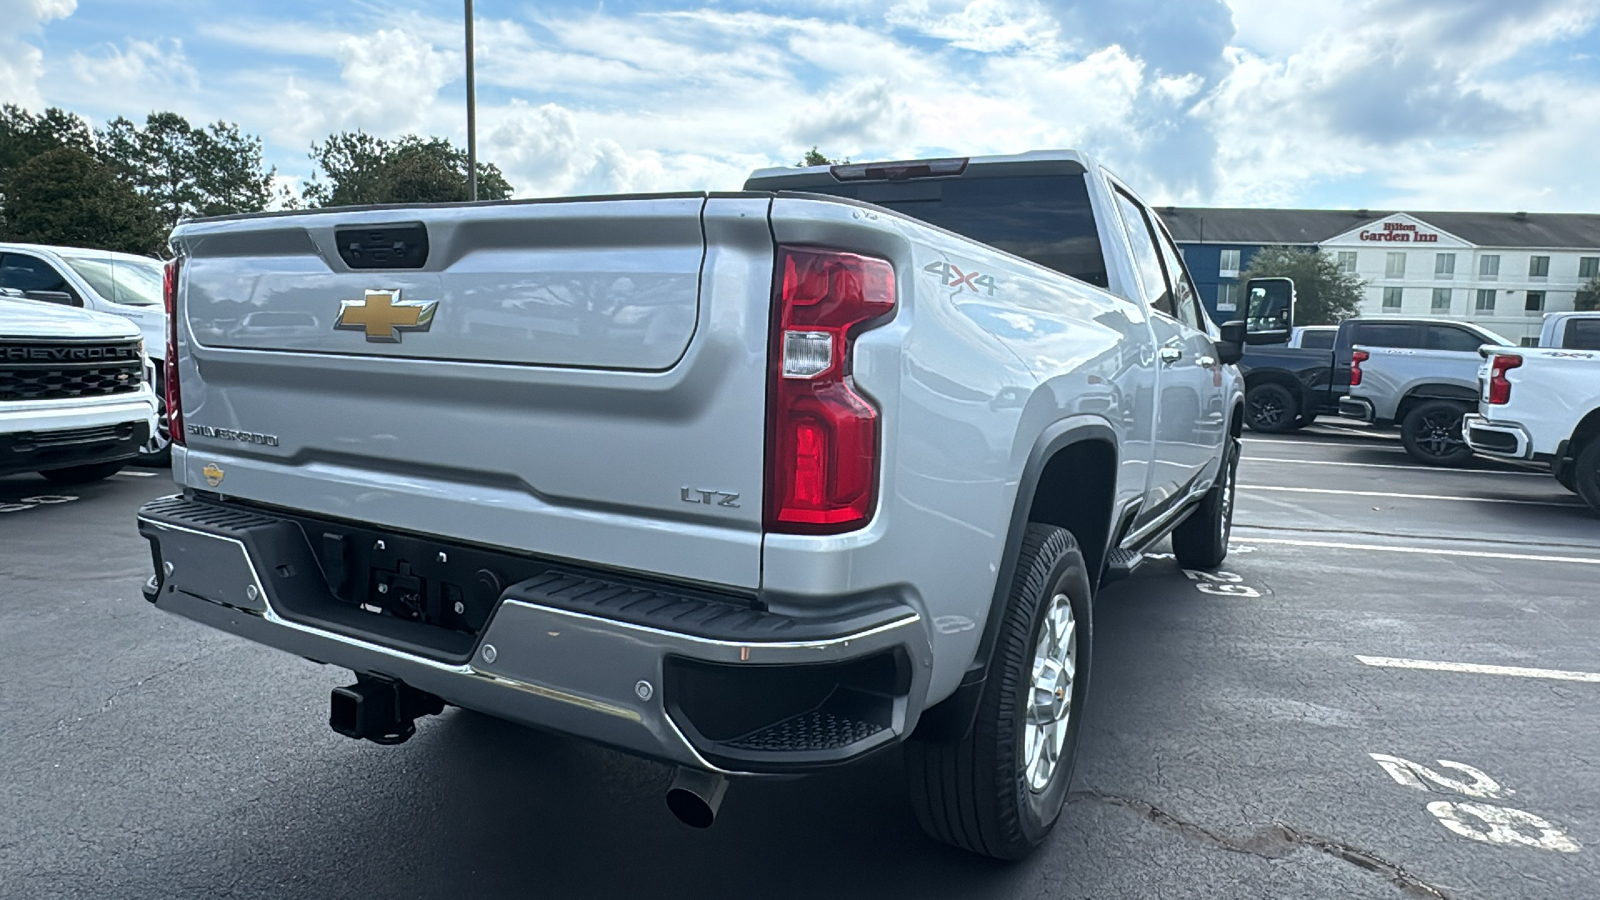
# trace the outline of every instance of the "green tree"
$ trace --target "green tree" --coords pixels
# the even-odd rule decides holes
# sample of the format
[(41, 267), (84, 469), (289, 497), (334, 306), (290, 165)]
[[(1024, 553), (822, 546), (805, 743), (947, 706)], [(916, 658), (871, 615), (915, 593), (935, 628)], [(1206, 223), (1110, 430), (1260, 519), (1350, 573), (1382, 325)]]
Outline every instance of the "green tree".
[(156, 212), (160, 230), (170, 230), (181, 218), (261, 211), (273, 200), (272, 185), (275, 169), (264, 167), (261, 138), (242, 133), (236, 125), (219, 121), (203, 128), (193, 127), (183, 116), (170, 112), (150, 113), (143, 127), (119, 116), (96, 134), (100, 155), (144, 196)]
[(1355, 315), (1363, 298), (1366, 282), (1353, 274), (1341, 271), (1332, 255), (1311, 250), (1282, 246), (1270, 246), (1259, 249), (1251, 259), (1247, 270), (1239, 275), (1240, 284), (1257, 277), (1288, 277), (1295, 282), (1296, 298), (1294, 325), (1299, 326), (1333, 324)]
[[(388, 203), (462, 202), (468, 200), (467, 154), (444, 138), (425, 139), (411, 134), (392, 142), (359, 131), (330, 135), (325, 143), (313, 144), (310, 155), (318, 170), (301, 194), (308, 206), (337, 206)], [(509, 199), (513, 189), (495, 164), (478, 162), (478, 198), (488, 200)]]
[(1595, 276), (1576, 292), (1574, 309), (1578, 311), (1600, 311), (1600, 276)]
[(0, 105), (0, 190), (3, 190), (5, 175), (38, 154), (62, 147), (70, 147), (91, 154), (94, 149), (93, 135), (86, 122), (74, 114), (52, 107), (37, 116), (14, 104)]
[(8, 240), (107, 249), (146, 254), (155, 253), (163, 243), (158, 225), (147, 203), (111, 167), (77, 147), (60, 147), (35, 155), (9, 173), (5, 205), (4, 234)]
[(831, 159), (819, 151), (815, 144), (810, 150), (806, 151), (797, 166), (806, 167), (845, 164), (850, 162), (849, 158)]

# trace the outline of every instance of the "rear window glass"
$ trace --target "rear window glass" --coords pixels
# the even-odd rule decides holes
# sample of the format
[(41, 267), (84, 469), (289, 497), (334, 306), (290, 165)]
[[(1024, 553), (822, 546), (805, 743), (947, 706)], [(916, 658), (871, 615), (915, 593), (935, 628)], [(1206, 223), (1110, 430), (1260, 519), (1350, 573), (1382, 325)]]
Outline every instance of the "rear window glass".
[(1336, 331), (1322, 331), (1308, 331), (1303, 334), (1301, 340), (1301, 347), (1312, 349), (1332, 349), (1335, 343)]
[(1561, 346), (1569, 349), (1600, 350), (1600, 319), (1574, 319), (1567, 322)]
[(1355, 326), (1352, 343), (1375, 347), (1404, 348), (1416, 349), (1419, 335), (1417, 326), (1408, 324), (1383, 324), (1363, 323)]
[(1108, 286), (1106, 268), (1084, 177), (1080, 176), (966, 178), (896, 182), (850, 182), (803, 188), (806, 192), (848, 197), (879, 205), (984, 243), (1100, 287)]
[(1431, 325), (1426, 327), (1425, 345), (1427, 349), (1467, 352), (1475, 352), (1483, 343), (1490, 343), (1481, 336), (1465, 329), (1446, 326)]

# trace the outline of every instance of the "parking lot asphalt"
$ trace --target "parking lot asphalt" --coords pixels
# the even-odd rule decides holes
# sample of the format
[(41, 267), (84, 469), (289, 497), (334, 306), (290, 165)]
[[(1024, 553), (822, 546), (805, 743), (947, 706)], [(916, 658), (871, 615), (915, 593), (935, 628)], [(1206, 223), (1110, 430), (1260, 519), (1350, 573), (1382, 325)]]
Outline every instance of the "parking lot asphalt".
[(1413, 465), (1390, 436), (1324, 423), (1292, 436), (1246, 436), (1232, 555), (1219, 573), (1187, 573), (1161, 557), (1102, 594), (1096, 607), (1093, 682), (1073, 793), (1059, 828), (1034, 858), (1005, 866), (944, 849), (921, 836), (903, 796), (897, 754), (806, 780), (734, 784), (715, 828), (695, 833), (671, 819), (661, 797), (671, 773), (663, 766), (457, 710), (419, 723), (418, 736), (400, 748), (349, 741), (327, 730), (327, 692), (349, 676), (156, 612), (139, 597), (151, 562), (132, 520), (138, 505), (173, 489), (165, 475), (134, 471), (67, 491), (31, 476), (0, 480), (0, 897), (726, 897), (1593, 898), (1600, 874), (1600, 522), (1549, 477), (1523, 466), (1477, 461), (1448, 472)]

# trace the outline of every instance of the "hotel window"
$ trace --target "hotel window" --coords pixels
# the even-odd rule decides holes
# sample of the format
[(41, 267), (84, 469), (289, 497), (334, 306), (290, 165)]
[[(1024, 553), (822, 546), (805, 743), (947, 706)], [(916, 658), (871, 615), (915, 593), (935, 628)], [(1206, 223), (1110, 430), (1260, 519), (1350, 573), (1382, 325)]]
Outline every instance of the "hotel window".
[(1223, 249), (1220, 256), (1219, 275), (1223, 277), (1236, 277), (1239, 271), (1241, 250), (1236, 249)]
[(1480, 313), (1491, 313), (1495, 310), (1496, 291), (1492, 289), (1480, 289), (1477, 291), (1475, 307), (1476, 311)]
[(1356, 273), (1357, 255), (1356, 251), (1337, 251), (1336, 261), (1339, 271), (1344, 274), (1352, 274)]
[(1222, 283), (1218, 285), (1217, 302), (1217, 312), (1233, 312), (1237, 310), (1240, 287), (1237, 283)]
[(1451, 309), (1453, 298), (1453, 293), (1451, 289), (1447, 288), (1435, 288), (1432, 292), (1431, 310), (1434, 312), (1443, 312), (1448, 313)]
[(1391, 252), (1387, 254), (1385, 274), (1389, 278), (1402, 278), (1405, 274), (1406, 253), (1402, 252)]
[(1538, 347), (1539, 336), (1525, 336), (1520, 339), (1520, 346), (1525, 347)]
[(1454, 253), (1438, 253), (1436, 257), (1435, 275), (1436, 279), (1453, 279), (1455, 268), (1456, 257)]
[(1500, 257), (1499, 255), (1485, 255), (1480, 258), (1479, 275), (1480, 279), (1489, 280), (1498, 280)]
[(1581, 257), (1579, 261), (1579, 278), (1585, 280), (1600, 277), (1600, 257)]
[(1549, 256), (1530, 256), (1529, 274), (1530, 278), (1537, 279), (1548, 279), (1550, 258)]
[(1544, 308), (1545, 292), (1541, 291), (1528, 291), (1526, 294), (1525, 307), (1525, 311), (1531, 313), (1542, 312)]
[(1396, 311), (1401, 309), (1403, 288), (1398, 287), (1385, 287), (1383, 290), (1382, 305), (1382, 309), (1386, 311)]

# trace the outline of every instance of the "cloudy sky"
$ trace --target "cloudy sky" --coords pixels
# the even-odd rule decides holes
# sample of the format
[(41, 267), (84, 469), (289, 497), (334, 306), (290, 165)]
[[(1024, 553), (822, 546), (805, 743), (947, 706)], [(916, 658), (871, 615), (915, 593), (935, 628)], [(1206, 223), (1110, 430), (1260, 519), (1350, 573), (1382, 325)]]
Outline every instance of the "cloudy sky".
[[(1600, 211), (1600, 0), (828, 0), (671, 2), (667, 0), (477, 0), (480, 155), (500, 165), (522, 196), (621, 191), (737, 188), (753, 167), (793, 163), (813, 143), (830, 155), (866, 159), (1003, 153), (1061, 146), (1090, 150), (1154, 202), (1205, 205)], [(60, 105), (96, 122), (170, 108), (201, 122), (225, 118), (262, 137), (281, 176), (294, 181), (309, 176), (308, 144), (337, 130), (444, 135), (465, 143), (460, 0), (0, 0), (0, 100), (33, 108)]]

